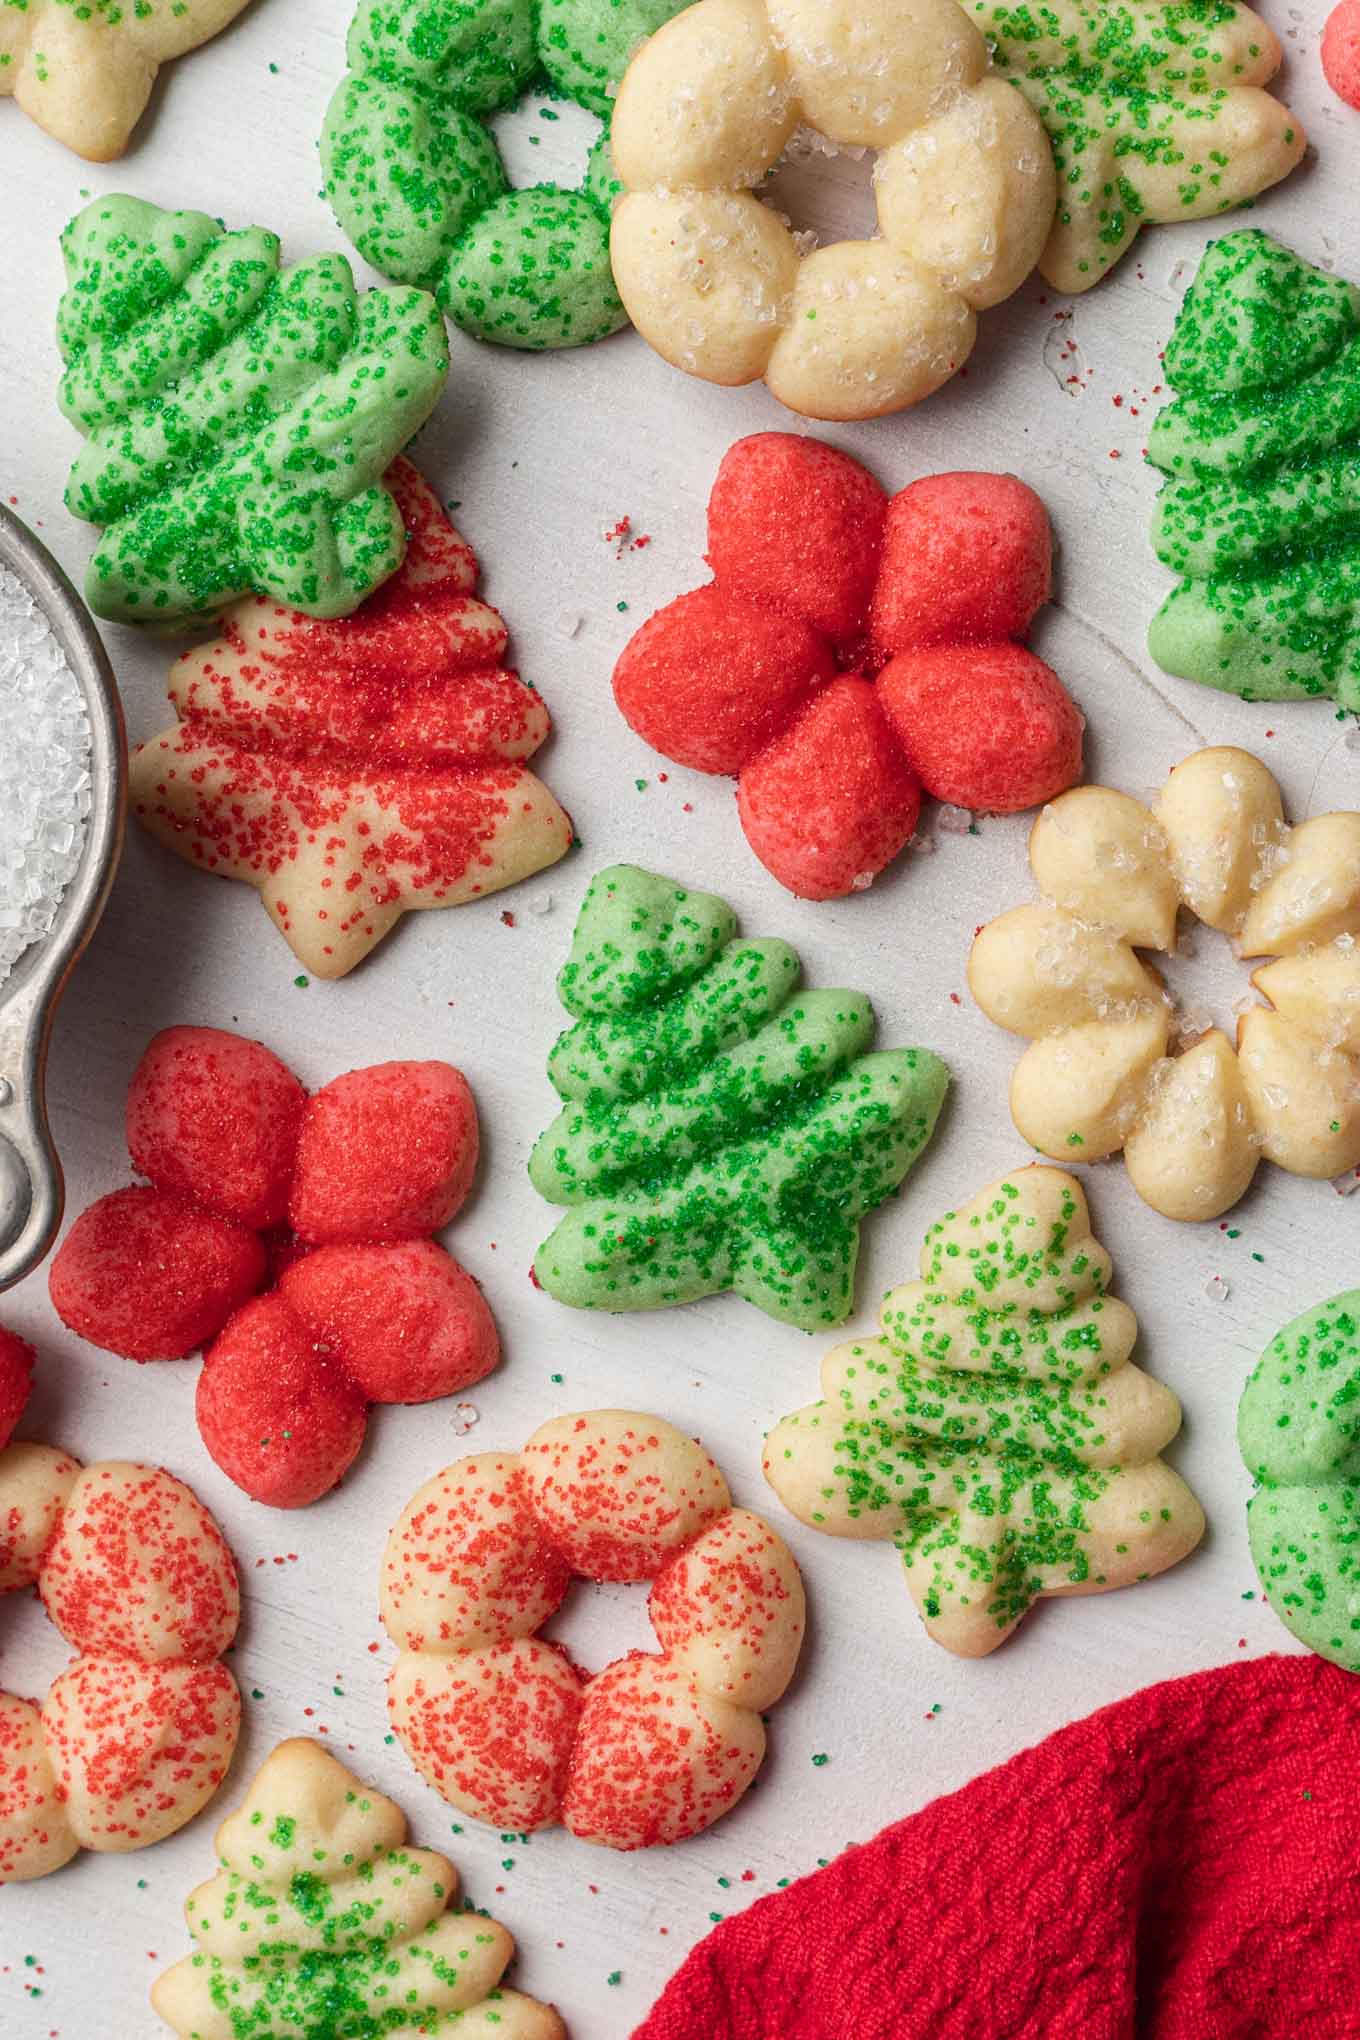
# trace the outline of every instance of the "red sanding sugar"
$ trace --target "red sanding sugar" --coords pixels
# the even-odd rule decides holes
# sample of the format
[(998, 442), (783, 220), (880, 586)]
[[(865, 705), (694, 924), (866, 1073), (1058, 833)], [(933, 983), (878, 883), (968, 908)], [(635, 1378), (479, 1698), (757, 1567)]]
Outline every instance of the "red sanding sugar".
[[(925, 790), (941, 801), (997, 813), (1019, 812), (1048, 800), (1052, 788), (1071, 784), (1081, 773), (1081, 728), (1070, 701), (1051, 669), (1023, 646), (1007, 641), (974, 646), (936, 647), (900, 653), (880, 672), (876, 694)], [(976, 720), (966, 728), (960, 727), (956, 705), (963, 695), (970, 700)]]
[(182, 1359), (201, 1347), (256, 1290), (265, 1276), (266, 1255), (258, 1236), (231, 1220), (157, 1188), (134, 1187), (115, 1192), (92, 1205), (75, 1221), (50, 1265), (49, 1288), (54, 1308), (68, 1328), (101, 1347), (138, 1361)]
[(33, 1348), (24, 1340), (4, 1327), (0, 1327), (0, 1449), (7, 1445), (16, 1427), (29, 1396), (36, 1355)]
[(1340, 0), (1327, 19), (1321, 42), (1321, 59), (1324, 75), (1332, 90), (1351, 107), (1360, 108), (1360, 0)]
[(293, 1230), (311, 1245), (346, 1240), (390, 1240), (414, 1238), (442, 1228), (456, 1213), (471, 1186), (478, 1155), (477, 1119), (470, 1089), (459, 1071), (441, 1062), (392, 1062), (349, 1073), (328, 1084), (310, 1100), (302, 1121), (289, 1207)]
[(411, 1403), (432, 1401), (461, 1390), (491, 1372), (499, 1357), (497, 1332), (489, 1309), (474, 1280), (433, 1242), (423, 1239), (386, 1246), (338, 1245), (321, 1248), (296, 1262), (281, 1277), (278, 1292), (324, 1346), (343, 1356), (346, 1373), (371, 1403)]
[(877, 481), (854, 459), (815, 439), (773, 431), (739, 441), (723, 459), (713, 486), (708, 511), (708, 564), (725, 591), (805, 620), (826, 637), (841, 641), (860, 633), (875, 581), (888, 501)]
[(332, 1359), (317, 1351), (310, 1331), (279, 1294), (256, 1299), (236, 1316), (207, 1351), (197, 1387), (196, 1410), (201, 1435), (210, 1454), (225, 1473), (256, 1500), (278, 1507), (301, 1507), (317, 1499), (337, 1483), (357, 1455), (367, 1429), (365, 1396)]
[[(360, 1448), (369, 1402), (424, 1402), (465, 1389), (498, 1365), (499, 1344), (492, 1316), (474, 1281), (429, 1237), (463, 1203), (477, 1163), (476, 1107), (462, 1073), (442, 1063), (392, 1063), (343, 1075), (310, 1099), (290, 1071), (261, 1045), (215, 1029), (179, 1027), (155, 1037), (132, 1080), (127, 1120), (133, 1158), (154, 1182), (102, 1198), (76, 1221), (50, 1267), (49, 1290), (62, 1321), (94, 1344), (135, 1359), (179, 1358), (208, 1345), (198, 1396), (199, 1429), (217, 1464), (257, 1499), (289, 1508), (312, 1501), (340, 1480)], [(231, 1216), (248, 1209), (272, 1225), (287, 1211), (296, 1231), (271, 1230), (267, 1241)]]
[[(709, 505), (709, 553), (715, 580), (656, 613), (624, 648), (613, 677), (618, 706), (633, 728), (665, 756), (698, 769), (739, 776), (739, 814), (754, 851), (781, 882), (806, 898), (832, 898), (866, 886), (905, 844), (915, 826), (921, 788), (971, 810), (1008, 811), (1050, 799), (1080, 776), (1083, 719), (1051, 670), (1016, 645), (1050, 592), (1051, 545), (1047, 514), (1035, 493), (1013, 476), (964, 472), (924, 478), (886, 502), (877, 482), (858, 463), (815, 439), (764, 433), (736, 443), (721, 465)], [(917, 658), (912, 689), (898, 677), (894, 709), (863, 701), (880, 669), (906, 650)]]
[(681, 597), (642, 626), (624, 650), (613, 675), (617, 703), (632, 727), (661, 754), (706, 773), (737, 774), (786, 724), (818, 686), (836, 671), (831, 649), (812, 626), (709, 585)]
[(739, 812), (748, 840), (765, 867), (791, 891), (806, 899), (831, 899), (868, 885), (910, 839), (920, 814), (920, 784), (897, 743), (874, 686), (859, 677), (842, 677), (818, 694), (792, 725), (741, 774), (738, 793)]
[(164, 1189), (201, 1202), (251, 1228), (266, 1229), (286, 1220), (289, 1188), (307, 1092), (283, 1062), (262, 1044), (221, 1030), (180, 1026), (165, 1029), (153, 1039), (136, 1070), (128, 1094), (126, 1120), (128, 1150), (136, 1170)]

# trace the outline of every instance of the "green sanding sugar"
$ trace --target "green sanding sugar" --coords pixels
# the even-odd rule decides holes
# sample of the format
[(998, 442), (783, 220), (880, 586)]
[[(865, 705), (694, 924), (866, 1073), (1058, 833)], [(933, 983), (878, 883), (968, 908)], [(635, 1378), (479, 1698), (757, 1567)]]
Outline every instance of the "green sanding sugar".
[(1178, 396), (1155, 420), (1148, 457), (1168, 477), (1158, 501), (1152, 539), (1160, 560), (1184, 578), (1163, 604), (1149, 629), (1149, 650), (1163, 670), (1256, 701), (1332, 696), (1344, 709), (1360, 709), (1360, 289), (1320, 271), (1259, 231), (1246, 230), (1212, 243), (1184, 300), (1165, 353), (1166, 376)]
[(332, 253), (281, 271), (278, 236), (256, 226), (230, 233), (205, 214), (167, 212), (128, 195), (94, 200), (69, 223), (61, 239), (68, 281), (56, 323), (64, 363), (59, 406), (86, 441), (70, 472), (65, 500), (74, 515), (105, 528), (87, 575), (87, 597), (99, 615), (124, 621), (165, 623), (205, 615), (252, 590), (319, 618), (346, 616), (400, 565), (406, 547), (402, 519), (381, 475), (434, 408), (448, 374), (447, 338), (431, 296), (409, 287), (358, 293), (346, 259)]
[(1238, 1436), (1243, 1458), (1258, 1485), (1247, 1508), (1251, 1553), (1266, 1597), (1289, 1629), (1313, 1650), (1349, 1669), (1360, 1670), (1360, 1289), (1336, 1296), (1293, 1319), (1266, 1348), (1246, 1384), (1238, 1414)]
[(1108, 273), (1147, 223), (1207, 218), (1241, 204), (1289, 173), (1303, 154), (1305, 138), (1285, 107), (1264, 94), (1231, 89), (1264, 84), (1278, 64), (1254, 14), (1228, 0), (1178, 0), (1135, 7), (1094, 0), (960, 0), (990, 44), (995, 71), (1018, 87), (1043, 122), (1053, 147), (1058, 186), (1057, 218), (1041, 263), (1044, 275), (1061, 290), (1082, 291)]
[(1107, 1295), (1110, 1259), (1092, 1238), (1081, 1195), (1071, 1178), (1042, 1168), (1007, 1178), (931, 1228), (923, 1246), (920, 1278), (890, 1293), (882, 1309), (882, 1336), (855, 1341), (828, 1353), (822, 1367), (823, 1400), (783, 1420), (767, 1441), (765, 1471), (776, 1492), (801, 1520), (841, 1536), (891, 1538), (903, 1556), (909, 1588), (928, 1624), (967, 1622), (970, 1655), (993, 1646), (1042, 1594), (1120, 1584), (1091, 1560), (1109, 1544), (1101, 1503), (1120, 1479), (1144, 1511), (1140, 1527), (1118, 1546), (1120, 1575), (1131, 1579), (1171, 1562), (1163, 1548), (1183, 1510), (1189, 1549), (1203, 1524), (1192, 1496), (1152, 1455), (1179, 1425), (1175, 1399), (1126, 1364), (1137, 1332), (1131, 1311)]
[(674, 13), (679, 0), (360, 0), (347, 40), (348, 73), (331, 100), (320, 141), (327, 195), (343, 228), (372, 265), (394, 280), (428, 286), (457, 325), (483, 339), (522, 349), (560, 348), (598, 340), (627, 322), (609, 262), (610, 219), (619, 188), (613, 177), (606, 127), (592, 151), (583, 185), (573, 192), (548, 183), (512, 192), (486, 120), (541, 84), (562, 92), (607, 124), (615, 93), (634, 48)]
[(565, 1107), (536, 1144), (529, 1173), (541, 1195), (570, 1209), (535, 1258), (536, 1279), (559, 1302), (611, 1311), (658, 1308), (730, 1289), (776, 1318), (810, 1330), (842, 1322), (852, 1308), (860, 1219), (897, 1187), (931, 1137), (949, 1080), (943, 1062), (924, 1048), (867, 1053), (876, 1025), (867, 997), (847, 990), (801, 991), (799, 958), (782, 940), (743, 940), (727, 903), (631, 866), (617, 866), (597, 874), (583, 905), (558, 993), (575, 1022), (551, 1051), (549, 1075)]

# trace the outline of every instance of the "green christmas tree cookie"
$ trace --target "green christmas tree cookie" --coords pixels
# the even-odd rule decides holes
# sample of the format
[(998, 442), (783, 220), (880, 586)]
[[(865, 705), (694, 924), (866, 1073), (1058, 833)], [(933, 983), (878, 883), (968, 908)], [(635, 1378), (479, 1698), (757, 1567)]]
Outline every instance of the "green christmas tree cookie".
[(1169, 478), (1160, 494), (1152, 533), (1157, 556), (1184, 579), (1163, 604), (1148, 633), (1151, 655), (1165, 671), (1256, 701), (1331, 696), (1349, 710), (1360, 704), (1360, 289), (1320, 271), (1259, 231), (1248, 229), (1210, 245), (1182, 305), (1165, 353), (1165, 377), (1177, 394), (1152, 426), (1148, 457)]
[(866, 996), (846, 990), (801, 991), (797, 954), (780, 940), (741, 940), (728, 904), (631, 866), (617, 866), (595, 876), (582, 907), (558, 995), (576, 1021), (551, 1051), (549, 1075), (565, 1107), (536, 1144), (529, 1173), (541, 1195), (570, 1209), (534, 1260), (535, 1279), (560, 1302), (607, 1311), (651, 1310), (731, 1289), (775, 1318), (812, 1330), (841, 1322), (851, 1310), (860, 1219), (898, 1186), (931, 1137), (949, 1080), (945, 1065), (926, 1049), (867, 1053), (876, 1023)]
[[(616, 191), (607, 143), (613, 97), (635, 47), (674, 13), (681, 0), (360, 0), (347, 40), (348, 72), (330, 103), (320, 143), (327, 193), (341, 225), (371, 264), (387, 277), (433, 289), (449, 318), (479, 338), (522, 349), (560, 348), (598, 340), (627, 322), (608, 259), (610, 222)], [(547, 184), (512, 191), (486, 121), (538, 84), (562, 93), (605, 122), (579, 190)]]
[(399, 1808), (312, 1742), (299, 1739), (279, 1745), (261, 1768), (242, 1807), (217, 1830), (220, 1872), (187, 1900), (186, 1918), (197, 1949), (157, 1981), (151, 1999), (160, 2018), (183, 2040), (370, 2040), (381, 2034), (456, 2034), (459, 2040), (564, 2040), (565, 2028), (554, 2009), (500, 1985), (515, 1946), (506, 1929), (479, 1912), (456, 1908), (457, 1875), (446, 1857), (406, 1846), (406, 1822)]
[(281, 271), (279, 238), (255, 226), (231, 233), (202, 213), (169, 213), (130, 196), (96, 199), (71, 221), (61, 238), (69, 284), (58, 313), (58, 339), (66, 369), (58, 394), (61, 410), (87, 441), (71, 470), (65, 500), (75, 516), (105, 527), (87, 576), (87, 598), (98, 614), (115, 620), (166, 623), (203, 616), (252, 591), (319, 618), (345, 617), (402, 563), (405, 547), (402, 518), (379, 478), (433, 409), (447, 377), (447, 337), (437, 307), (428, 294), (408, 287), (357, 292), (347, 260), (332, 253)]
[(1247, 1382), (1239, 1408), (1238, 1434), (1243, 1460), (1259, 1485), (1248, 1504), (1249, 1543), (1258, 1575), (1272, 1607), (1295, 1636), (1321, 1656), (1360, 1672), (1360, 1289), (1338, 1295), (1293, 1319), (1267, 1347)]
[(1212, 217), (1250, 200), (1288, 174), (1303, 157), (1307, 136), (1288, 109), (1262, 89), (1282, 63), (1281, 44), (1259, 16), (1234, 0), (1140, 0), (1123, 5), (1104, 0), (958, 0), (992, 45), (994, 69), (1021, 89), (1050, 133), (1058, 176), (1058, 211), (1039, 268), (1063, 292), (1084, 292), (1110, 271), (1145, 225)]
[(833, 1536), (894, 1541), (902, 1554), (909, 1589), (931, 1636), (959, 1655), (982, 1656), (1001, 1644), (1038, 1596), (1102, 1592), (1151, 1577), (1184, 1558), (1204, 1533), (1203, 1511), (1182, 1479), (1157, 1456), (1181, 1426), (1175, 1395), (1130, 1363), (1138, 1323), (1128, 1306), (1110, 1297), (1111, 1258), (1093, 1237), (1084, 1193), (1068, 1173), (1038, 1165), (1001, 1180), (929, 1230), (920, 1259), (921, 1278), (889, 1293), (882, 1308), (882, 1334), (829, 1352), (821, 1370), (825, 1399), (781, 1421), (767, 1441), (763, 1470), (780, 1498), (800, 1520)]

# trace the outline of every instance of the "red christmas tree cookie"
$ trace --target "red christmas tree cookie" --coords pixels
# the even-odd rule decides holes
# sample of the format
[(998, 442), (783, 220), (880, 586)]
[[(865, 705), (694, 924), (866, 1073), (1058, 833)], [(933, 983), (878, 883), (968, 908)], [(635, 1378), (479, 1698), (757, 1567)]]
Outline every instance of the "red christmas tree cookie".
[(620, 711), (647, 743), (678, 763), (737, 777), (739, 817), (756, 856), (793, 893), (820, 900), (863, 889), (900, 851), (915, 830), (922, 793), (972, 809), (1009, 813), (1042, 804), (1080, 775), (1083, 720), (1055, 674), (1019, 642), (1050, 592), (1050, 531), (1043, 504), (1023, 483), (1006, 474), (958, 473), (923, 478), (889, 499), (859, 462), (814, 439), (770, 432), (739, 441), (724, 457), (709, 501), (708, 557), (715, 579), (659, 611), (635, 634), (618, 661), (613, 683)]
[(176, 1359), (207, 1347), (196, 1400), (200, 1432), (215, 1462), (253, 1498), (285, 1508), (312, 1502), (338, 1482), (361, 1447), (370, 1403), (432, 1401), (469, 1386), (497, 1366), (500, 1348), (492, 1316), (475, 1282), (429, 1235), (449, 1223), (468, 1193), (479, 1153), (476, 1108), (463, 1075), (444, 1063), (392, 1062), (342, 1075), (310, 1098), (287, 1067), (264, 1046), (216, 1029), (177, 1026), (154, 1037), (129, 1087), (127, 1126), (130, 1155), (151, 1186), (119, 1190), (93, 1204), (74, 1224), (50, 1266), (51, 1299), (65, 1324), (94, 1344), (137, 1360)]
[(135, 751), (130, 769), (132, 811), (152, 833), (192, 864), (254, 885), (299, 960), (319, 978), (338, 978), (354, 967), (409, 910), (462, 904), (515, 883), (556, 862), (572, 844), (571, 824), (562, 807), (524, 764), (550, 733), (549, 713), (535, 690), (502, 665), (508, 636), (500, 615), (476, 598), (477, 561), (418, 472), (401, 458), (385, 478), (407, 521), (408, 545), (404, 566), (349, 619), (321, 622), (252, 596), (224, 613), (222, 637), (178, 660), (168, 689), (180, 723)]

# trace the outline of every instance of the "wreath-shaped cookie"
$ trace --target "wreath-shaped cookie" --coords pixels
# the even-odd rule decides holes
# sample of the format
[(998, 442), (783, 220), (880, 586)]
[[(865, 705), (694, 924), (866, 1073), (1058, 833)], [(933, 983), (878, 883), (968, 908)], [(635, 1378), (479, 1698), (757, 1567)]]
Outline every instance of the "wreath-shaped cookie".
[[(473, 1455), (443, 1470), (415, 1494), (390, 1535), (383, 1566), (381, 1619), (400, 1653), (388, 1680), (392, 1725), (420, 1773), (446, 1800), (500, 1830), (524, 1833), (559, 1822), (580, 1838), (624, 1850), (687, 1839), (728, 1812), (754, 1778), (766, 1750), (762, 1714), (781, 1698), (796, 1666), (804, 1630), (804, 1594), (794, 1556), (761, 1518), (733, 1506), (722, 1473), (698, 1443), (651, 1415), (610, 1410), (560, 1417), (539, 1428), (520, 1453)], [(574, 1575), (597, 1581), (652, 1582), (648, 1604), (661, 1652), (630, 1652), (590, 1677), (539, 1632), (561, 1603)]]
[[(633, 60), (619, 92), (613, 123), (613, 160), (626, 194), (616, 209), (612, 234), (614, 272), (626, 311), (651, 345), (673, 365), (710, 382), (734, 386), (764, 378), (773, 394), (794, 411), (827, 421), (868, 418), (903, 409), (931, 394), (954, 374), (973, 349), (977, 313), (1011, 295), (1039, 258), (1052, 221), (1056, 189), (1051, 149), (1039, 119), (1021, 95), (988, 74), (987, 44), (953, 0), (916, 0), (909, 10), (886, 0), (701, 0), (656, 33)], [(795, 232), (755, 194), (801, 122), (835, 148), (873, 149), (879, 238), (819, 247), (802, 259)]]
[[(328, 198), (342, 227), (374, 268), (395, 281), (423, 283), (454, 322), (478, 338), (526, 350), (583, 345), (615, 331), (628, 320), (610, 272), (609, 223), (615, 194), (607, 128), (614, 95), (633, 48), (674, 12), (675, 0), (473, 0), (433, 9), (427, 0), (360, 0), (347, 40), (348, 71), (328, 109), (320, 145)], [(512, 191), (486, 119), (513, 106), (538, 81), (545, 81), (605, 123), (576, 191), (549, 183)]]
[(79, 1655), (52, 1686), (42, 1706), (0, 1691), (0, 1883), (37, 1879), (63, 1866), (81, 1849), (126, 1853), (160, 1841), (191, 1820), (217, 1791), (231, 1762), (239, 1730), (240, 1700), (232, 1675), (219, 1660), (237, 1633), (239, 1593), (235, 1562), (212, 1516), (187, 1486), (162, 1469), (113, 1461), (86, 1466), (47, 1444), (17, 1443), (0, 1452), (0, 1594), (36, 1585), (48, 1614)]
[[(1185, 1221), (1216, 1218), (1245, 1194), (1261, 1155), (1300, 1177), (1332, 1177), (1360, 1163), (1360, 812), (1329, 813), (1289, 828), (1276, 781), (1259, 759), (1230, 746), (1197, 751), (1172, 772), (1154, 811), (1124, 793), (1096, 786), (1073, 789), (1043, 811), (1030, 836), (1030, 863), (1044, 899), (1006, 912), (978, 932), (969, 961), (969, 988), (988, 1018), (1031, 1041), (1011, 1080), (1011, 1114), (1020, 1133), (1044, 1154), (1067, 1161), (1100, 1159), (1121, 1150), (1138, 1195), (1164, 1215)], [(1250, 979), (1271, 1005), (1254, 1004), (1238, 1019), (1236, 1048), (1218, 1028), (1181, 1023), (1159, 977), (1135, 952), (1171, 950), (1181, 904), (1248, 958), (1271, 958)], [(1168, 1054), (1174, 1032), (1191, 1038), (1183, 1053)]]

